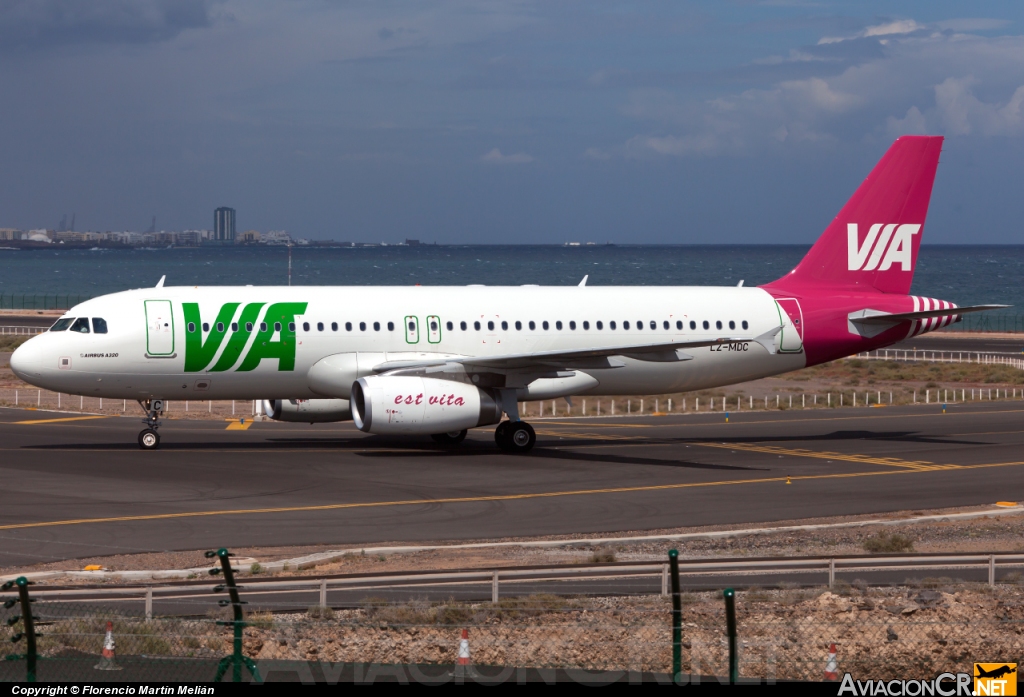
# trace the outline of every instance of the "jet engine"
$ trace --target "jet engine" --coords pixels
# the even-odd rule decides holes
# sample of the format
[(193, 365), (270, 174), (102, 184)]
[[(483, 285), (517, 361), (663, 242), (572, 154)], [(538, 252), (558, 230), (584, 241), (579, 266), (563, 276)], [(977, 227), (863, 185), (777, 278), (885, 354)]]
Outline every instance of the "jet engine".
[(491, 392), (466, 383), (412, 376), (367, 376), (354, 381), (351, 391), (352, 419), (361, 431), (377, 434), (427, 434), (448, 433), (499, 422), (502, 416), (500, 404)]
[(349, 401), (342, 399), (311, 399), (307, 400), (264, 400), (263, 405), (265, 414), (274, 420), (286, 422), (297, 422), (320, 423), (344, 421), (352, 419)]

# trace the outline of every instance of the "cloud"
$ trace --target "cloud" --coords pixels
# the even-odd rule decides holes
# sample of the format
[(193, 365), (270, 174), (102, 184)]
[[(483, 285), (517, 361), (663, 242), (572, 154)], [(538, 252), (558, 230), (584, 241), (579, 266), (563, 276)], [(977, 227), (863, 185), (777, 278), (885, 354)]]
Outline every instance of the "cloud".
[(481, 156), (481, 161), (493, 164), (527, 164), (534, 161), (533, 157), (525, 153), (518, 153), (507, 155), (503, 155), (499, 148), (495, 148)]
[(611, 159), (611, 154), (604, 150), (594, 147), (588, 147), (583, 154), (588, 159), (601, 161)]
[(1024, 129), (1024, 120), (1022, 120), (1022, 104), (1024, 104), (1024, 86), (1019, 86), (1005, 104), (981, 101), (973, 93), (972, 86), (977, 82), (973, 76), (960, 78), (950, 77), (935, 87), (936, 111), (945, 131), (951, 135), (969, 135), (975, 132), (985, 136), (1002, 136), (1019, 135)]
[(185, 30), (209, 26), (211, 22), (211, 10), (214, 0), (6, 0), (0, 4), (0, 46), (10, 48), (46, 48), (87, 43), (128, 44), (149, 43), (171, 39)]
[(912, 19), (904, 19), (867, 27), (854, 35), (845, 37), (823, 37), (818, 41), (818, 45), (837, 43), (859, 38), (882, 37), (910, 34), (926, 28)]

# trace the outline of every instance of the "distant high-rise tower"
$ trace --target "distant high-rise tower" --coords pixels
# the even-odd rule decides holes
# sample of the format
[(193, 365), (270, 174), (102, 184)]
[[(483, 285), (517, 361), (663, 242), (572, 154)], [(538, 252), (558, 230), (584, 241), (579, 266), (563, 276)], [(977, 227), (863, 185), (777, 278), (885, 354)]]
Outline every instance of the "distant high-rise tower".
[(233, 243), (235, 239), (235, 209), (228, 207), (220, 207), (215, 210), (214, 233), (213, 239), (219, 242)]

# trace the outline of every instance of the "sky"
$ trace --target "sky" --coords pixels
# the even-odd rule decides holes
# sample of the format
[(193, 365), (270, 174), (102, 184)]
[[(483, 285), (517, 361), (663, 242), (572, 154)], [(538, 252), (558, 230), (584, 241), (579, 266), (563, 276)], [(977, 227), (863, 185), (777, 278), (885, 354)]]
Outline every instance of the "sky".
[(62, 215), (75, 213), (77, 230), (144, 230), (155, 214), (159, 230), (210, 228), (218, 205), (236, 208), (238, 230), (286, 230), (298, 238), (396, 242), (409, 238), (446, 243), (812, 243), (895, 138), (908, 132), (946, 135), (924, 243), (1022, 243), (1024, 120), (1024, 3), (994, 0), (980, 4), (939, 0), (828, 2), (775, 1), (453, 0), (0, 0), (0, 227), (57, 228)]

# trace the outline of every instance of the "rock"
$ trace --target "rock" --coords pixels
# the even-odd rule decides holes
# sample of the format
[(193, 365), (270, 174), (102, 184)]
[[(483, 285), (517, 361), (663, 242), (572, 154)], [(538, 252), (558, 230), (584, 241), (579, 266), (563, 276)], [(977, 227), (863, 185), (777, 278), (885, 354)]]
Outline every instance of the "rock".
[(887, 641), (892, 642), (898, 640), (898, 634), (895, 633), (891, 627), (887, 627)]
[(906, 606), (901, 610), (901, 614), (905, 616), (910, 616), (917, 612), (919, 608), (916, 606)]
[(934, 590), (927, 589), (919, 592), (914, 600), (920, 608), (936, 608), (942, 606), (945, 602), (945, 598), (941, 592)]

